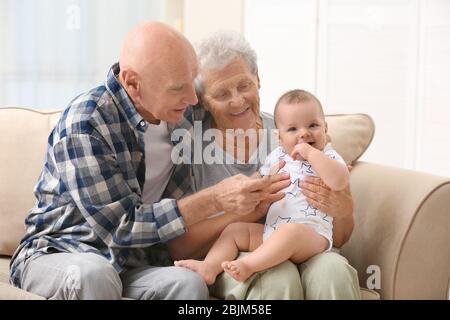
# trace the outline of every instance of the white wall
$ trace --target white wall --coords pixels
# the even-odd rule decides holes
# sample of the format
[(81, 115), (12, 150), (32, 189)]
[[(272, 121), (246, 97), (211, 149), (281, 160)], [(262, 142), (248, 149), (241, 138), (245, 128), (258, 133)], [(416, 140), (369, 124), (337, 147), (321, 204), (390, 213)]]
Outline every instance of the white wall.
[(194, 43), (200, 40), (207, 35), (218, 30), (233, 30), (241, 32), (243, 29), (243, 12), (244, 0), (238, 0), (184, 0), (184, 17), (183, 30), (188, 39)]
[(317, 53), (316, 42), (316, 0), (301, 1), (291, 0), (278, 1), (258, 0), (247, 0), (245, 8), (245, 35), (258, 55), (259, 74), (261, 82), (261, 90), (262, 110), (272, 112), (277, 99), (283, 93), (292, 88), (301, 88), (312, 91), (316, 91), (316, 57)]
[(450, 0), (392, 0), (388, 1), (362, 0), (302, 0), (245, 0), (245, 34), (258, 53), (262, 84), (262, 110), (271, 111), (278, 95), (291, 88), (304, 88), (317, 94), (323, 103), (326, 113), (364, 112), (372, 116), (376, 124), (376, 135), (363, 160), (425, 171), (450, 177)]
[(450, 1), (446, 0), (420, 1), (421, 10), (420, 31), (421, 43), (419, 55), (418, 75), (417, 118), (417, 129), (416, 167), (421, 169), (439, 174), (450, 176)]

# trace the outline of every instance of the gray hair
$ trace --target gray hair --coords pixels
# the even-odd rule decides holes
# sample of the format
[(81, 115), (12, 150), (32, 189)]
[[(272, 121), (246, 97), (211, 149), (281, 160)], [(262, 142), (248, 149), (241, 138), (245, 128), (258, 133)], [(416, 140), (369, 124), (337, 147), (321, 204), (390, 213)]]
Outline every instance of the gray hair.
[(246, 62), (249, 67), (251, 72), (256, 75), (258, 70), (257, 63), (257, 57), (255, 52), (251, 47), (247, 40), (239, 33), (234, 31), (218, 31), (203, 40), (199, 43), (195, 45), (200, 71), (195, 80), (195, 86), (198, 97), (202, 94), (203, 90), (202, 82), (203, 84), (202, 73), (211, 69), (221, 69), (237, 57), (241, 57)]

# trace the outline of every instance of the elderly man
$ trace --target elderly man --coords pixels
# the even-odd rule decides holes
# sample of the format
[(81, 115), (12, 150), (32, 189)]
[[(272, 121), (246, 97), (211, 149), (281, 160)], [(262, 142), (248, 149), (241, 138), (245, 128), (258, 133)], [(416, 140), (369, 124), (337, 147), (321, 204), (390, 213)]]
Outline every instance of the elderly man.
[(144, 248), (173, 239), (184, 233), (186, 228), (219, 211), (252, 212), (262, 199), (267, 198), (271, 182), (266, 179), (251, 179), (241, 175), (228, 178), (214, 186), (177, 201), (173, 199), (160, 199), (172, 173), (171, 148), (167, 125), (181, 120), (188, 106), (198, 103), (193, 83), (197, 73), (197, 61), (192, 45), (180, 34), (162, 23), (148, 22), (138, 26), (129, 33), (121, 51), (119, 63), (112, 66), (105, 83), (75, 98), (65, 110), (49, 137), (45, 163), (35, 189), (37, 201), (26, 220), (27, 232), (11, 262), (11, 282), (21, 288), (50, 299), (118, 299), (123, 296), (136, 299), (207, 299), (208, 293), (206, 285), (196, 273), (183, 268), (149, 266)]

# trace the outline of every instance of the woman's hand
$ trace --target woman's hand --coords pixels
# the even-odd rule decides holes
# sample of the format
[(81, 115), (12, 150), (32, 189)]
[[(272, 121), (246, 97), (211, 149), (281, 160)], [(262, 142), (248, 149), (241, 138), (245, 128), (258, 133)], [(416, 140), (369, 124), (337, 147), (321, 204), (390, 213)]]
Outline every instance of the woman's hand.
[(331, 216), (337, 218), (345, 217), (353, 214), (353, 204), (351, 192), (349, 186), (340, 191), (333, 191), (318, 177), (307, 176), (304, 181), (300, 183), (300, 187), (307, 200), (310, 205)]
[[(325, 213), (333, 217), (333, 246), (339, 248), (349, 240), (354, 227), (353, 210), (353, 201), (349, 185), (344, 189), (340, 191), (332, 191), (320, 178), (308, 176), (300, 185), (303, 193), (306, 197), (308, 203)], [(352, 170), (350, 166), (348, 170)]]

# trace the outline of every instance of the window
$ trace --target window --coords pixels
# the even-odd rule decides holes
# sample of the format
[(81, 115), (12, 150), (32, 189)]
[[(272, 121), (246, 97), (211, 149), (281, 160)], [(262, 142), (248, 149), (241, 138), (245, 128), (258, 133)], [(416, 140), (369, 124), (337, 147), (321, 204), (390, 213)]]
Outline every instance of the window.
[(86, 90), (103, 82), (111, 65), (118, 60), (121, 43), (127, 32), (137, 23), (147, 20), (163, 20), (166, 16), (166, 1), (160, 0), (149, 1), (145, 0), (98, 0), (94, 1), (84, 0), (41, 0), (37, 1), (23, 0), (1, 0), (0, 5), (0, 37), (2, 45), (0, 52), (0, 106), (15, 106), (39, 108), (63, 108), (77, 95)]

